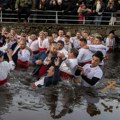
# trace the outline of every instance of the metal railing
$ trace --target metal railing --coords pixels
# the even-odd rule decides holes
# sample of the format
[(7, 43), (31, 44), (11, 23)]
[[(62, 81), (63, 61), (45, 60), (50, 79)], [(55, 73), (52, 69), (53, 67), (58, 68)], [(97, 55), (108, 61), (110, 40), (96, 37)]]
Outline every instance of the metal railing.
[[(62, 11), (56, 11), (40, 10), (32, 10), (29, 19), (28, 17), (28, 22), (31, 23), (53, 23), (57, 24), (61, 23), (74, 24), (84, 24), (101, 25), (112, 25), (112, 26), (116, 25), (120, 25), (120, 13), (118, 12), (112, 13), (104, 12), (102, 16), (102, 20), (95, 20), (96, 17), (100, 17), (99, 16), (95, 16), (91, 15), (87, 16), (84, 17), (84, 20), (80, 20), (77, 18), (79, 18), (77, 14), (75, 15), (72, 14), (70, 10), (67, 14), (63, 14)], [(16, 22), (18, 21), (17, 12), (18, 11), (7, 10), (3, 10), (5, 11), (0, 11), (0, 20), (1, 24), (3, 22)]]

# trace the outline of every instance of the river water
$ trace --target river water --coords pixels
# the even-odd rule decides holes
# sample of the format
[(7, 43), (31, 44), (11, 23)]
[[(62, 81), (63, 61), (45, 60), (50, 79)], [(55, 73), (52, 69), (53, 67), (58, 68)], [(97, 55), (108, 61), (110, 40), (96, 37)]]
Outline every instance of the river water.
[[(48, 88), (44, 88), (32, 89), (31, 87), (31, 83), (32, 83), (38, 78), (32, 77), (31, 76), (32, 67), (31, 67), (27, 70), (22, 70), (24, 69), (14, 71), (10, 76), (10, 81), (9, 79), (10, 85), (8, 86), (4, 86), (0, 87), (0, 120), (47, 120), (47, 119), (51, 120), (55, 119), (64, 120), (97, 120), (119, 120), (120, 116), (120, 58), (119, 51), (118, 53), (114, 53), (109, 56), (110, 60), (106, 60), (104, 71), (104, 76), (103, 80), (97, 90), (93, 90), (86, 88), (80, 87), (76, 87), (69, 85), (64, 82), (62, 82), (58, 85), (56, 86), (52, 86)], [(114, 90), (112, 89), (102, 89), (104, 88), (107, 81), (111, 81), (111, 80), (116, 82), (116, 86)]]

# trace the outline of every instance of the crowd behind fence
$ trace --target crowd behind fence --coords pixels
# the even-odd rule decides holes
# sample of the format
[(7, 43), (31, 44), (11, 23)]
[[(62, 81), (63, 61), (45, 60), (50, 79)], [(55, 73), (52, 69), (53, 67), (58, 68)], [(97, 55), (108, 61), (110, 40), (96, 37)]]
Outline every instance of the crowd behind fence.
[[(112, 26), (120, 24), (120, 0), (0, 0), (0, 18), (1, 22), (23, 22), (28, 23), (26, 22), (35, 23), (53, 23), (60, 24), (58, 23), (77, 24), (84, 24), (101, 25), (112, 25)], [(24, 17), (23, 15), (24, 13)]]
[[(94, 19), (95, 16), (86, 16), (84, 20), (80, 20), (78, 19), (78, 15), (75, 15), (71, 14), (71, 11), (69, 11), (69, 14), (65, 15), (66, 14), (62, 14), (62, 11), (58, 11), (44, 10), (45, 11), (41, 10), (31, 10), (31, 13), (28, 19), (28, 22), (31, 23), (48, 23), (65, 24), (81, 24), (96, 25), (95, 22), (100, 22), (98, 21), (100, 20), (96, 21)], [(116, 25), (120, 25), (120, 13), (118, 12), (108, 13), (110, 12), (104, 12), (102, 18), (100, 25), (112, 25), (112, 26)], [(5, 11), (0, 11), (0, 22), (17, 22), (18, 18), (17, 15), (17, 11), (7, 10), (3, 10)], [(24, 14), (23, 15), (24, 17)]]

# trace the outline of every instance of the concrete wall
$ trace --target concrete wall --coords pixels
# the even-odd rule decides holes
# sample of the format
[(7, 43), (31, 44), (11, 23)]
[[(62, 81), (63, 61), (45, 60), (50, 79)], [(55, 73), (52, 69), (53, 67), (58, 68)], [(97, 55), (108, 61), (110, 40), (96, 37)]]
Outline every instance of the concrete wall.
[(104, 36), (106, 36), (111, 30), (115, 30), (115, 34), (119, 36), (120, 36), (120, 26), (102, 26), (86, 25), (74, 25), (60, 24), (56, 25), (58, 24), (32, 24), (34, 23), (30, 24), (27, 24), (27, 25), (20, 23), (0, 23), (0, 29), (4, 26), (5, 26), (9, 29), (8, 30), (13, 27), (15, 28), (18, 33), (22, 30), (24, 30), (28, 33), (30, 33), (34, 32), (39, 33), (39, 31), (44, 30), (44, 31), (48, 31), (49, 33), (53, 32), (57, 32), (59, 29), (63, 29), (65, 32), (69, 31), (73, 34), (75, 34), (75, 32), (83, 29), (87, 30), (91, 33), (95, 33), (97, 32)]

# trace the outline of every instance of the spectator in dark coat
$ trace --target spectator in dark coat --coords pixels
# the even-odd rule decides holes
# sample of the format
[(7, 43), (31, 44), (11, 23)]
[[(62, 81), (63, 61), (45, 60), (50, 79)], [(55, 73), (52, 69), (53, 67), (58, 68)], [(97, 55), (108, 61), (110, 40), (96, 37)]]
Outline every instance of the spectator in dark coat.
[(32, 0), (16, 0), (16, 2), (15, 7), (18, 12), (18, 21), (21, 22), (22, 14), (25, 14), (24, 19), (25, 24), (27, 21), (28, 23), (28, 17), (30, 16), (30, 12), (32, 5)]

